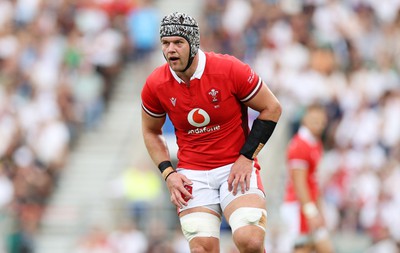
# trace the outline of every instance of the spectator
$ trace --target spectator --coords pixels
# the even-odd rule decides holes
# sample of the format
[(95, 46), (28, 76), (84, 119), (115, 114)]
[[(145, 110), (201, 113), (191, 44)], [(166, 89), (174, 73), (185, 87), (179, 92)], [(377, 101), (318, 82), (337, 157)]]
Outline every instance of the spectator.
[(133, 166), (128, 168), (121, 173), (121, 175), (112, 182), (113, 198), (122, 198), (127, 205), (127, 208), (129, 212), (129, 218), (136, 224), (139, 229), (144, 230), (148, 225), (148, 223), (152, 216), (153, 211), (162, 198), (161, 183), (159, 176), (153, 171), (149, 165), (144, 163), (139, 166)]
[(131, 54), (130, 58), (134, 60), (142, 60), (146, 58), (158, 45), (159, 37), (158, 38), (159, 20), (159, 14), (157, 10), (153, 5), (153, 0), (141, 0), (136, 8), (131, 10), (127, 17), (126, 22), (127, 29), (128, 33), (131, 50)]
[(102, 228), (98, 226), (94, 225), (96, 226), (91, 227), (89, 231), (83, 236), (78, 244), (72, 252), (75, 253), (114, 253), (111, 242), (109, 241), (107, 232)]
[(148, 241), (145, 233), (135, 227), (135, 223), (131, 220), (128, 220), (121, 224), (118, 229), (110, 233), (109, 238), (110, 242), (116, 253), (146, 253), (149, 247)]
[[(351, 231), (357, 235), (370, 236), (371, 217), (380, 210), (387, 210), (383, 216), (388, 217), (392, 210), (400, 210), (397, 192), (392, 185), (388, 175), (395, 177), (400, 173), (399, 160), (396, 158), (400, 144), (399, 137), (399, 118), (392, 115), (398, 115), (400, 87), (400, 64), (395, 52), (399, 52), (398, 42), (400, 15), (399, 1), (381, 3), (368, 1), (340, 1), (336, 0), (312, 1), (250, 1), (242, 14), (255, 18), (260, 10), (265, 10), (263, 16), (256, 22), (243, 19), (247, 25), (244, 29), (243, 36), (235, 37), (230, 26), (225, 25), (240, 19), (229, 18), (234, 6), (241, 1), (229, 1), (206, 2), (203, 20), (208, 21), (202, 32), (207, 35), (204, 45), (209, 49), (230, 52), (233, 43), (241, 43), (245, 36), (248, 41), (258, 36), (246, 34), (250, 30), (259, 31), (258, 42), (242, 44), (242, 52), (235, 55), (254, 65), (255, 70), (262, 69), (265, 75), (264, 79), (271, 80), (270, 87), (277, 94), (284, 107), (284, 118), (289, 119), (292, 129), (296, 128), (303, 106), (316, 102), (324, 103), (328, 109), (329, 123), (323, 138), (325, 148), (324, 165), (319, 176), (323, 179), (322, 192), (334, 221), (330, 226), (339, 230)], [(384, 222), (390, 237), (399, 244), (398, 222)], [(384, 189), (386, 198), (381, 199), (380, 194), (373, 194)], [(277, 194), (270, 198), (280, 198)]]
[[(68, 0), (54, 1), (28, 0), (6, 1), (0, 0), (1, 16), (0, 21), (0, 158), (2, 195), (0, 207), (0, 211), (12, 225), (1, 227), (1, 239), (7, 238), (7, 252), (33, 252), (35, 248), (34, 238), (48, 198), (54, 189), (73, 143), (79, 135), (84, 121), (90, 128), (99, 120), (103, 111), (101, 106), (110, 95), (110, 90), (103, 89), (102, 78), (112, 84), (119, 70), (118, 66), (123, 58), (120, 49), (125, 35), (107, 25), (114, 23), (112, 15), (101, 15), (102, 11), (94, 7)], [(81, 87), (85, 93), (74, 90), (75, 80), (80, 80)], [(88, 38), (96, 41), (89, 47), (83, 46)], [(112, 66), (112, 72), (104, 71), (109, 66)], [(88, 20), (85, 10), (92, 14)], [(97, 31), (91, 26), (101, 25)]]

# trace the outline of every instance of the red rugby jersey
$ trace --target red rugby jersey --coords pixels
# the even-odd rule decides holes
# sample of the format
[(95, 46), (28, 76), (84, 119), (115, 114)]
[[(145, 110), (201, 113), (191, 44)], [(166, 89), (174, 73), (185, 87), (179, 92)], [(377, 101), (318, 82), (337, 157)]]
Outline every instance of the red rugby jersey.
[(318, 165), (322, 156), (323, 152), (323, 147), (321, 141), (317, 140), (312, 136), (310, 131), (306, 128), (302, 127), (299, 131), (293, 138), (289, 144), (287, 152), (287, 165), (289, 170), (288, 172), (289, 174), (287, 183), (285, 201), (291, 202), (292, 201), (297, 201), (297, 198), (293, 183), (291, 179), (290, 174), (293, 168), (298, 169), (306, 169), (308, 174), (307, 177), (307, 181), (309, 189), (310, 194), (313, 201), (316, 201), (319, 195), (319, 186), (317, 180), (317, 173)]
[(167, 113), (174, 126), (178, 147), (178, 167), (196, 170), (208, 170), (232, 163), (238, 158), (239, 152), (249, 132), (247, 108), (243, 103), (254, 97), (262, 87), (262, 82), (258, 75), (246, 64), (231, 56), (205, 52), (199, 50), (199, 64), (189, 84), (185, 84), (170, 68), (167, 63), (155, 69), (147, 79), (141, 94), (143, 110), (151, 116), (156, 117), (164, 117)]

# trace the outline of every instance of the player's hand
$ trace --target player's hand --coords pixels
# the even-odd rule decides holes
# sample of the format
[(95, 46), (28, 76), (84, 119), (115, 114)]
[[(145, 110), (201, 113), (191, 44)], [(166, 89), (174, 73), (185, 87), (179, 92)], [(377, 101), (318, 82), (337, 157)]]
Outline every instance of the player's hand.
[(228, 178), (228, 190), (232, 192), (233, 195), (236, 195), (238, 190), (238, 186), (240, 185), (241, 190), (242, 194), (249, 190), (250, 184), (251, 175), (253, 170), (253, 161), (247, 158), (242, 155), (239, 156), (239, 157), (232, 166), (229, 177)]
[(324, 222), (322, 216), (319, 214), (316, 215), (316, 216), (309, 218), (307, 218), (308, 225), (310, 230), (312, 231), (316, 231), (317, 229), (322, 227), (324, 226)]
[(186, 206), (188, 201), (193, 198), (191, 193), (191, 189), (192, 181), (191, 181), (185, 176), (179, 173), (173, 173), (167, 178), (166, 183), (170, 193), (170, 199), (173, 204), (179, 208)]

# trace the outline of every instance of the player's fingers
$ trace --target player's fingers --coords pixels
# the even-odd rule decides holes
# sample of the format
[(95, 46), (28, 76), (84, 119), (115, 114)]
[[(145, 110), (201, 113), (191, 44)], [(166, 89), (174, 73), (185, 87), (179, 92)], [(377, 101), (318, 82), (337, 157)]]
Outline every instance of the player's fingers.
[[(181, 195), (182, 195), (181, 191), (179, 186), (175, 186), (170, 189), (170, 199), (173, 204), (179, 208), (182, 208), (182, 205), (185, 201)], [(185, 190), (183, 186), (182, 187), (182, 191)]]
[(240, 178), (240, 182), (241, 190), (242, 194), (244, 194), (246, 189), (247, 189), (247, 183), (246, 176), (244, 176)]
[(191, 189), (192, 189), (190, 185), (185, 185), (185, 186), (180, 188), (179, 191), (180, 189), (181, 197), (186, 201), (187, 201), (192, 198), (192, 194)]
[(250, 183), (251, 175), (252, 174), (247, 175), (246, 180), (246, 191), (248, 191), (250, 187)]
[(178, 198), (179, 203), (185, 206), (187, 206), (187, 199), (188, 201), (191, 197), (191, 196), (190, 192), (185, 188), (183, 187), (178, 189), (180, 190), (177, 192)]
[(187, 200), (192, 199), (192, 195), (187, 191), (186, 190), (182, 192), (181, 195), (184, 200), (185, 201), (189, 201)]
[(171, 203), (173, 203), (176, 207), (180, 208), (182, 207), (178, 201), (174, 193), (171, 193), (170, 199)]
[(237, 190), (239, 183), (240, 179), (236, 178), (233, 180), (232, 187), (232, 194), (235, 196), (237, 194)]
[(178, 191), (174, 192), (173, 197), (171, 195), (171, 197), (173, 204), (179, 208), (184, 208), (182, 207), (187, 205), (187, 203), (182, 196), (182, 193), (181, 192), (177, 190)]
[(233, 188), (233, 185), (234, 177), (231, 173), (228, 178), (227, 184), (228, 182), (228, 188), (229, 192), (232, 192)]
[(182, 179), (184, 184), (187, 185), (191, 185), (194, 183), (192, 181), (185, 176), (183, 176)]

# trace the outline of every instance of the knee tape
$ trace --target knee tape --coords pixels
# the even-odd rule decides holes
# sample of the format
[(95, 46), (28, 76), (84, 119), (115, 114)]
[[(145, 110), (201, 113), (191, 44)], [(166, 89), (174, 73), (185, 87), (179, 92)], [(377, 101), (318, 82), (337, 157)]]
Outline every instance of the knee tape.
[(195, 212), (186, 215), (180, 218), (181, 226), (183, 234), (188, 241), (192, 240), (195, 237), (214, 237), (219, 238), (220, 234), (220, 228), (221, 220), (215, 215), (209, 213), (201, 212)]
[(265, 231), (266, 227), (267, 217), (267, 213), (265, 209), (248, 207), (241, 207), (234, 211), (231, 215), (229, 221), (232, 231), (233, 234), (238, 228), (249, 225), (255, 225), (259, 227)]

